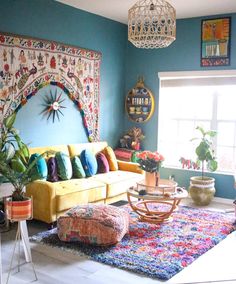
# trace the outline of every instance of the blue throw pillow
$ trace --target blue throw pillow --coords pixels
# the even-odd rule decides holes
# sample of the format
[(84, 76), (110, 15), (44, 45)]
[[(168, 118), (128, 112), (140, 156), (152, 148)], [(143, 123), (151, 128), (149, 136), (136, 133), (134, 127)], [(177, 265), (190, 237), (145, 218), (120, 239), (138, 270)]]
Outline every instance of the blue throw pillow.
[[(38, 177), (38, 179), (42, 179), (45, 180), (47, 179), (48, 171), (46, 160), (42, 157), (38, 159), (38, 160), (34, 166), (31, 171), (31, 175), (34, 176)], [(29, 161), (29, 165), (31, 163), (40, 156), (39, 154), (35, 153), (36, 154), (32, 154)]]
[(90, 150), (86, 149), (82, 151), (80, 155), (80, 159), (87, 177), (88, 177), (95, 175), (97, 172), (98, 166), (97, 161), (95, 156)]
[(57, 163), (58, 169), (58, 173), (59, 177), (63, 180), (68, 180), (72, 178), (72, 167), (70, 159), (70, 157), (66, 154), (62, 152), (57, 152), (55, 156)]

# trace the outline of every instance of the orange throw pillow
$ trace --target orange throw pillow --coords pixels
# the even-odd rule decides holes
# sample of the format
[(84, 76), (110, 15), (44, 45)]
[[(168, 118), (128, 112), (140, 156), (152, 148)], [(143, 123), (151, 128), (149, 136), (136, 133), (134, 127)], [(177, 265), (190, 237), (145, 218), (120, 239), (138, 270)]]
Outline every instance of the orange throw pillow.
[(117, 171), (118, 169), (118, 165), (117, 160), (115, 154), (113, 150), (110, 146), (107, 146), (102, 152), (104, 153), (108, 161), (110, 170), (113, 171)]

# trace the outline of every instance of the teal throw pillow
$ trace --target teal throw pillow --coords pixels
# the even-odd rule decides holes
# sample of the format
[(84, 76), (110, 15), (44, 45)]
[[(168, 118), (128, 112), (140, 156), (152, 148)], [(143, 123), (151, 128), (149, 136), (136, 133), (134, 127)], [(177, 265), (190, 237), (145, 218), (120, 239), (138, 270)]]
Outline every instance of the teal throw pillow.
[(73, 177), (78, 178), (85, 178), (86, 176), (86, 175), (81, 162), (79, 157), (77, 156), (76, 156), (72, 158), (71, 163), (72, 161)]
[(98, 166), (97, 161), (95, 156), (90, 150), (86, 149), (82, 151), (80, 155), (80, 159), (87, 177), (88, 177), (95, 175), (97, 172)]
[(58, 176), (63, 180), (67, 180), (71, 179), (72, 175), (72, 167), (70, 159), (68, 155), (62, 152), (57, 152), (55, 156), (57, 162), (58, 168)]
[(47, 179), (48, 171), (46, 160), (42, 157), (38, 158), (40, 156), (38, 153), (34, 153), (36, 154), (32, 154), (30, 158), (29, 163), (30, 165), (35, 159), (39, 158), (38, 159), (37, 161), (30, 172), (30, 173), (34, 180), (35, 179), (41, 179), (45, 180)]

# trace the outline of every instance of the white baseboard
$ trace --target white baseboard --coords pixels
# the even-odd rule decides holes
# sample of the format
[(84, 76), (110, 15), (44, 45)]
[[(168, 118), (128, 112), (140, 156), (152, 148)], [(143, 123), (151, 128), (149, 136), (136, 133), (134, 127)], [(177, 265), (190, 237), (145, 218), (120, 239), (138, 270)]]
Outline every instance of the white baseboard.
[[(232, 205), (230, 204), (234, 205), (233, 204), (234, 199), (230, 199), (217, 197), (214, 197), (212, 201), (213, 202), (224, 204), (227, 204), (225, 205), (229, 204)], [(190, 196), (186, 197), (191, 200), (191, 197)]]
[(213, 200), (214, 201), (218, 203), (227, 204), (233, 204), (234, 199), (230, 199), (217, 197), (214, 197)]

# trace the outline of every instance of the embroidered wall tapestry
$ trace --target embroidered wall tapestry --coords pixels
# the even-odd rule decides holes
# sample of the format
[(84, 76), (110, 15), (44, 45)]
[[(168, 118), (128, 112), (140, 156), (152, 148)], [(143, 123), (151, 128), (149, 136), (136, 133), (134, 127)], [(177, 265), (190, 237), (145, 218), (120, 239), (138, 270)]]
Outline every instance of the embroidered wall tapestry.
[(93, 51), (49, 41), (12, 35), (3, 33), (0, 33), (0, 125), (5, 117), (18, 110), (33, 96), (37, 93), (38, 90), (49, 84), (59, 86), (77, 106), (81, 114), (85, 130), (90, 142), (99, 140), (99, 131), (98, 127), (99, 117), (99, 95), (100, 67), (101, 53)]

